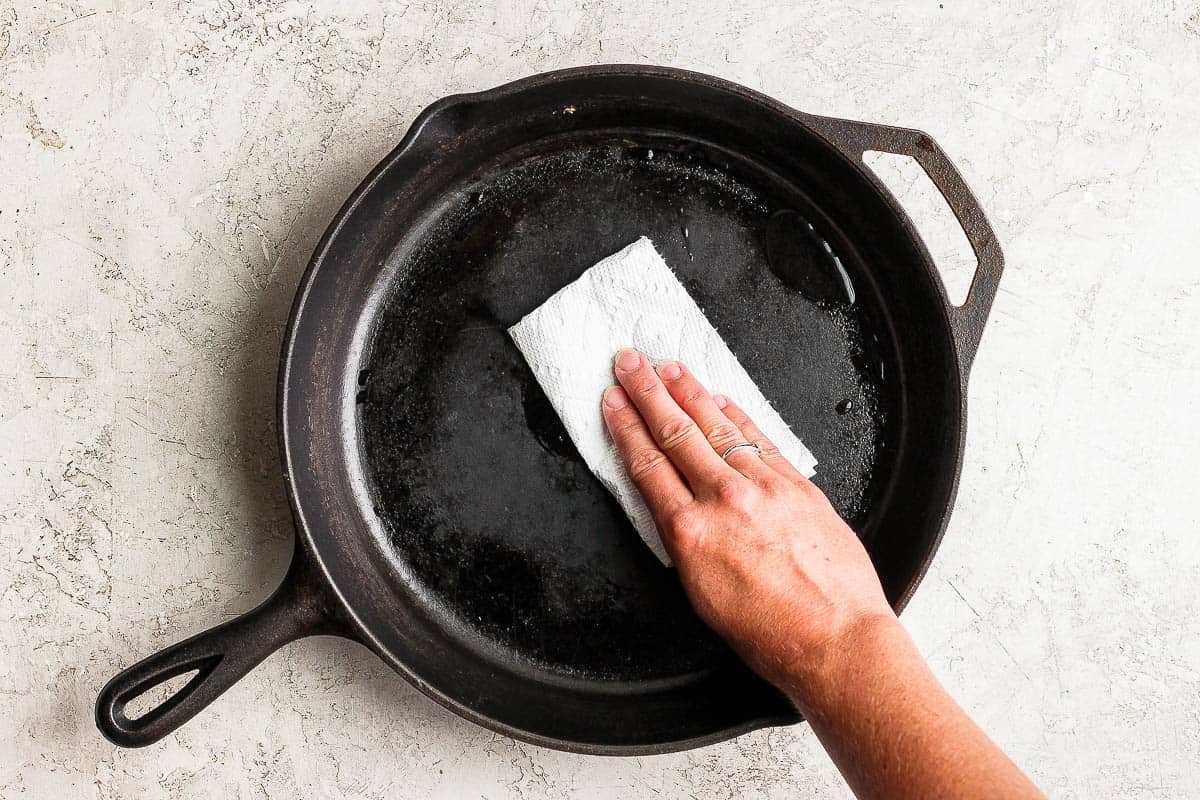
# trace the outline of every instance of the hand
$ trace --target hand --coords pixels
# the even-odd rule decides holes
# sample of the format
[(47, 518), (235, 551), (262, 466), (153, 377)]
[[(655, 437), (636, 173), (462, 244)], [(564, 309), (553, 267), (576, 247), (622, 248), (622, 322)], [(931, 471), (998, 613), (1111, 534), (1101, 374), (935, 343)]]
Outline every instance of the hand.
[[(618, 353), (614, 370), (620, 386), (607, 389), (602, 402), (603, 415), (630, 474), (653, 513), (663, 542), (677, 567), (684, 587), (699, 615), (726, 640), (753, 669), (791, 694), (803, 710), (808, 690), (818, 691), (821, 677), (835, 672), (829, 664), (865, 626), (895, 621), (869, 557), (857, 537), (839, 517), (823, 494), (790, 464), (731, 400), (710, 394), (682, 363), (664, 362), (655, 369), (646, 356), (632, 349)], [(757, 442), (763, 453), (740, 449), (722, 461), (721, 454), (739, 442)]]
[[(730, 400), (710, 394), (681, 363), (664, 362), (655, 370), (645, 355), (626, 349), (617, 355), (615, 373), (620, 386), (605, 391), (602, 412), (629, 472), (653, 513), (665, 546), (676, 563), (684, 587), (701, 617), (724, 637), (752, 668), (786, 692), (802, 711), (859, 798), (978, 798), (1041, 798), (1040, 792), (964, 713), (938, 683), (888, 605), (866, 550), (825, 499)], [(762, 454), (744, 448), (721, 458), (731, 445), (743, 442), (759, 443)]]

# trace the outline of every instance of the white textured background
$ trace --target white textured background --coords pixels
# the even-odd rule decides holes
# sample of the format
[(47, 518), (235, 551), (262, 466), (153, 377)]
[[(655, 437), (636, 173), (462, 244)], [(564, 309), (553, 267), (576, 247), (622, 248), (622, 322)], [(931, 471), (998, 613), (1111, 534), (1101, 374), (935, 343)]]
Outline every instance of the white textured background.
[(279, 652), (178, 734), (143, 751), (119, 751), (98, 737), (90, 717), (96, 691), (117, 669), (166, 644), (252, 607), (280, 578), (292, 545), (274, 449), (273, 388), (281, 327), (306, 256), (342, 200), (432, 99), (552, 68), (605, 61), (650, 62), (702, 70), (741, 82), (808, 111), (925, 128), (959, 164), (998, 230), (1009, 265), (973, 375), (971, 428), (959, 504), (938, 560), (904, 619), (940, 675), (973, 716), (1057, 798), (1192, 796), (1200, 779), (1200, 564), (1196, 454), (1200, 446), (1200, 2), (939, 3), (591, 2), (413, 2), (0, 2), (0, 778), (0, 797), (577, 797), (750, 798), (845, 797), (846, 790), (807, 728), (761, 732), (696, 752), (641, 759), (597, 759), (545, 751), (484, 732), (425, 700), (364, 651), (338, 640), (308, 639)]

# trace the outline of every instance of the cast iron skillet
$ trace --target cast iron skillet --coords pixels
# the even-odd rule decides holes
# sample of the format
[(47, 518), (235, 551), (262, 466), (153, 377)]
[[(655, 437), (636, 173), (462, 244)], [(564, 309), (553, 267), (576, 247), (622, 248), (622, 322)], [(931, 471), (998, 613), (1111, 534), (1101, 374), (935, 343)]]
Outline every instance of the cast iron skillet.
[[(937, 145), (919, 131), (811, 116), (717, 78), (665, 68), (605, 66), (542, 74), (483, 93), (447, 97), (422, 112), (400, 144), (353, 194), (322, 240), (298, 291), (282, 353), (278, 400), (284, 472), (298, 533), (293, 564), (279, 589), (258, 609), (152, 656), (114, 677), (97, 699), (97, 726), (119, 746), (145, 746), (174, 731), (281, 645), (307, 635), (334, 634), (361, 641), (426, 694), (466, 718), (522, 740), (574, 751), (611, 754), (655, 753), (693, 747), (799, 717), (782, 696), (748, 672), (691, 613), (673, 571), (661, 567), (581, 460), (504, 330), (599, 259), (648, 234), (769, 398), (820, 460), (816, 479), (867, 545), (891, 602), (899, 610), (911, 595), (934, 555), (953, 502), (963, 447), (967, 374), (1003, 267), (998, 245), (973, 195)], [(965, 304), (949, 306), (933, 262), (908, 217), (860, 160), (866, 149), (916, 158), (941, 190), (978, 255), (979, 266)], [(192, 680), (144, 716), (130, 720), (125, 704), (155, 684), (194, 671)]]

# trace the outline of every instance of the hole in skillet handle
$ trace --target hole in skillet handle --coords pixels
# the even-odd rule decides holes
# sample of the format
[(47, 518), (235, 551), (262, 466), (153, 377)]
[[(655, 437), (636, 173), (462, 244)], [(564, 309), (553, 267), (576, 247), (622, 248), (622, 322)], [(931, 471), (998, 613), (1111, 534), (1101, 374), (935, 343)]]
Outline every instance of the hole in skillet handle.
[[(947, 314), (955, 343), (961, 382), (965, 386), (1004, 268), (1004, 259), (994, 232), (987, 220), (978, 201), (955, 166), (937, 144), (926, 134), (918, 130), (800, 113), (796, 112), (800, 120), (848, 158), (862, 162), (865, 153), (872, 151), (908, 157), (915, 160), (945, 201), (970, 245), (978, 262), (962, 304), (953, 304), (947, 299)], [(881, 179), (876, 177), (885, 192), (891, 193)], [(864, 162), (864, 170), (874, 173), (871, 167)]]
[(163, 705), (190, 683), (199, 673), (199, 669), (193, 669), (182, 674), (164, 680), (156, 685), (147, 688), (141, 693), (127, 700), (123, 705), (118, 702), (115, 712), (129, 722), (136, 722), (143, 719), (157, 708)]
[(919, 163), (910, 156), (875, 150), (868, 150), (863, 153), (863, 161), (883, 182), (909, 214), (921, 235), (937, 267), (950, 303), (957, 307), (964, 304), (979, 262), (962, 228), (939, 190)]
[(122, 696), (116, 697), (113, 706), (114, 714), (127, 726), (144, 725), (163, 715), (177, 704), (189, 693), (194, 690), (197, 684), (212, 671), (220, 660), (220, 655), (205, 659), (197, 666), (182, 664), (173, 669), (155, 676), (139, 686), (132, 687)]

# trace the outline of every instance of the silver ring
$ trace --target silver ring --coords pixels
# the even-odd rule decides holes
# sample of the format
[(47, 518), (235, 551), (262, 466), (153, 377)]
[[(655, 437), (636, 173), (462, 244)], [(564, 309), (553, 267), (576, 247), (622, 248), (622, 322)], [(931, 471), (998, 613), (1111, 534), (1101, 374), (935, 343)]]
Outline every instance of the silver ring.
[(721, 458), (726, 461), (730, 455), (736, 451), (743, 449), (752, 449), (756, 454), (761, 456), (762, 451), (760, 446), (755, 443), (747, 441), (730, 446), (724, 453)]

